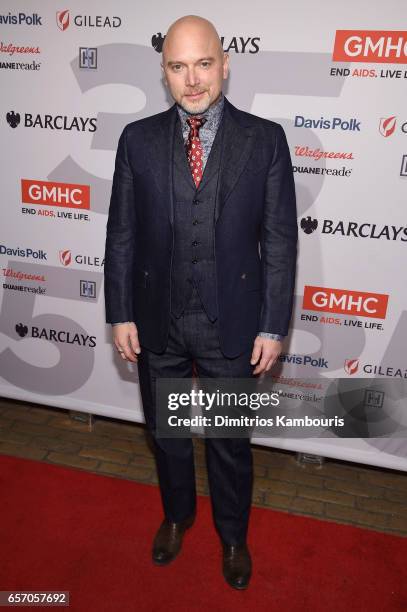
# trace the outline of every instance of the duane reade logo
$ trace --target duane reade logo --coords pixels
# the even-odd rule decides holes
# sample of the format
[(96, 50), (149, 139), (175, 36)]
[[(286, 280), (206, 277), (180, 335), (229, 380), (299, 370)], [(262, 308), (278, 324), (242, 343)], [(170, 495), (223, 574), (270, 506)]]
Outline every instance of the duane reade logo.
[[(59, 131), (94, 132), (97, 130), (97, 117), (69, 117), (65, 115), (51, 115), (47, 114), (43, 115), (39, 114), (24, 113), (23, 118), (22, 127), (29, 128), (49, 129)], [(14, 128), (20, 124), (21, 118), (19, 113), (12, 110), (7, 113), (6, 118), (9, 125)]]
[(307, 310), (334, 313), (382, 319), (386, 318), (389, 295), (343, 289), (312, 286), (305, 286), (303, 300), (302, 309)]
[(76, 14), (72, 17), (68, 8), (57, 12), (56, 13), (56, 23), (58, 28), (62, 31), (66, 31), (72, 23), (75, 27), (100, 28), (117, 28), (121, 26), (122, 22), (121, 17), (117, 16), (87, 15)]
[(80, 333), (64, 330), (58, 330), (46, 328), (42, 328), (35, 326), (28, 327), (26, 324), (20, 322), (15, 325), (15, 331), (21, 338), (28, 337), (50, 341), (58, 343), (73, 344), (84, 347), (93, 348), (96, 346), (96, 336), (91, 336)]
[(42, 16), (38, 15), (38, 13), (33, 13), (29, 14), (21, 12), (15, 13), (8, 12), (7, 14), (0, 14), (0, 25), (19, 25), (38, 26), (42, 26)]
[(337, 30), (335, 38), (333, 54), (332, 60), (336, 62), (351, 62), (405, 64), (407, 63), (407, 31), (344, 30)]
[[(258, 53), (260, 49), (259, 45), (260, 41), (260, 37), (256, 36), (255, 37), (247, 36), (233, 36), (228, 38), (221, 36), (220, 38), (222, 46), (224, 52), (233, 52), (242, 54), (247, 53), (254, 54)], [(151, 42), (152, 47), (159, 53), (161, 53), (165, 36), (164, 37), (160, 31), (152, 35)]]
[(294, 127), (299, 128), (333, 130), (338, 130), (356, 132), (360, 132), (361, 121), (354, 118), (344, 119), (340, 117), (326, 118), (322, 116), (318, 118), (312, 118), (296, 115), (294, 122)]
[(365, 222), (348, 221), (328, 219), (323, 219), (321, 222), (308, 216), (301, 219), (300, 226), (304, 233), (309, 235), (314, 232), (319, 226), (321, 234), (357, 238), (384, 239), (382, 240), (407, 242), (407, 226), (384, 225), (380, 224)]
[(12, 247), (6, 244), (0, 244), (0, 255), (6, 255), (10, 257), (18, 257), (26, 259), (33, 259), (41, 261), (47, 261), (47, 253), (42, 249), (33, 249), (28, 247), (24, 248), (18, 247)]

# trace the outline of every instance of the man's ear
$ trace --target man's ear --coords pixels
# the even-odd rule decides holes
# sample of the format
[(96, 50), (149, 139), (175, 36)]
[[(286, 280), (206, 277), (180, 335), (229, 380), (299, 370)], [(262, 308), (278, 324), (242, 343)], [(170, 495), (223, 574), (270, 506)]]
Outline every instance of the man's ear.
[(224, 52), (223, 57), (223, 78), (224, 80), (228, 78), (229, 72), (229, 54), (226, 52)]
[(166, 86), (167, 85), (168, 85), (166, 77), (164, 68), (163, 63), (160, 64), (162, 73), (162, 78)]

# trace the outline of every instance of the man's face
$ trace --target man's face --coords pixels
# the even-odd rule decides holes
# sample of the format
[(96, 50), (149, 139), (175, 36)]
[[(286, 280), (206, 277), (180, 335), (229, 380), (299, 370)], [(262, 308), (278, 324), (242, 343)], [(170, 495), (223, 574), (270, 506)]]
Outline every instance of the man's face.
[(193, 114), (202, 114), (218, 99), (222, 89), (222, 81), (228, 77), (228, 56), (220, 49), (218, 38), (201, 30), (184, 29), (176, 33), (174, 32), (166, 43), (163, 55), (162, 67), (166, 83), (174, 100), (186, 111)]

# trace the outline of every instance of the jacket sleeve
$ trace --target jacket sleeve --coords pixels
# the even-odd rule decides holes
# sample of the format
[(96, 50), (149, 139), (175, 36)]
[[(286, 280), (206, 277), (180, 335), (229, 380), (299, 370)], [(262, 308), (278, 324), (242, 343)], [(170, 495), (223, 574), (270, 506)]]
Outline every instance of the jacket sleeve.
[(134, 321), (133, 306), (133, 272), (136, 236), (136, 222), (135, 197), (132, 172), (129, 164), (127, 142), (127, 126), (120, 135), (116, 157), (109, 211), (106, 230), (104, 277), (105, 282), (104, 286), (105, 298), (106, 322), (111, 323), (119, 321)]
[(262, 305), (259, 326), (260, 330), (282, 335), (287, 335), (293, 307), (298, 232), (297, 225), (296, 199), (292, 165), (285, 133), (281, 125), (276, 124), (275, 143), (272, 160), (269, 167), (266, 185), (263, 218), (260, 241), (262, 270)]

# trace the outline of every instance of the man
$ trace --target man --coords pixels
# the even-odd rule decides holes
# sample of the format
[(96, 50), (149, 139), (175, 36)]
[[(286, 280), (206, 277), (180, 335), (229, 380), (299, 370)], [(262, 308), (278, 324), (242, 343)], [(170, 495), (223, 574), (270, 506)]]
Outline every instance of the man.
[[(113, 325), (114, 344), (123, 359), (137, 363), (146, 424), (153, 437), (163, 507), (165, 516), (153, 542), (153, 561), (160, 566), (171, 562), (180, 550), (184, 533), (194, 522), (196, 501), (192, 439), (161, 438), (156, 435), (155, 379), (192, 377), (194, 366), (199, 377), (253, 377), (271, 369), (281, 351), (281, 339), (287, 334), (292, 308), (296, 258), (297, 226), (294, 184), (290, 155), (282, 126), (236, 109), (222, 93), (222, 81), (228, 78), (229, 61), (213, 24), (197, 16), (186, 16), (171, 24), (163, 44), (162, 67), (165, 82), (175, 102), (169, 110), (127, 125), (119, 140), (107, 229), (105, 264), (106, 320)], [(250, 509), (252, 484), (252, 457), (249, 439), (210, 439), (205, 439), (208, 474), (214, 521), (223, 546), (223, 575), (232, 588), (247, 588), (251, 573), (251, 559), (246, 540)]]

